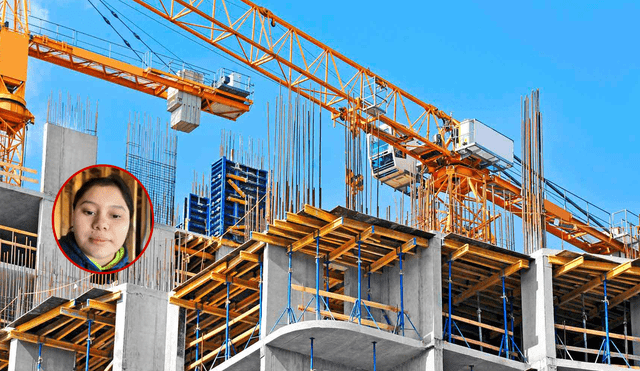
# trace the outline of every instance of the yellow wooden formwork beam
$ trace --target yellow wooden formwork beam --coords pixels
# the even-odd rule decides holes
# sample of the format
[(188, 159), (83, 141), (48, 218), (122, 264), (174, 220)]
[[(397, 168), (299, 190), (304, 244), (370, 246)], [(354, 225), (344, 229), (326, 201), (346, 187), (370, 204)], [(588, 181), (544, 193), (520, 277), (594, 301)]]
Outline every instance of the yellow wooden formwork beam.
[[(199, 360), (193, 363), (188, 366), (187, 370), (192, 370), (201, 365), (207, 362), (212, 358), (216, 357), (220, 351), (224, 350), (224, 345), (223, 345), (209, 352), (203, 357)], [(231, 344), (235, 344), (243, 341), (250, 336), (256, 330), (253, 328), (251, 328), (246, 331), (232, 339), (230, 341)]]
[(466, 244), (454, 251), (449, 258), (450, 261), (454, 261), (461, 258), (465, 255), (470, 251), (470, 244)]
[(361, 233), (347, 241), (339, 247), (330, 252), (328, 258), (329, 261), (333, 261), (337, 259), (344, 254), (357, 245), (357, 242), (360, 241), (364, 242), (375, 233), (375, 226), (371, 226)]
[[(374, 327), (378, 327), (381, 329), (389, 331), (393, 331), (395, 328), (394, 326), (379, 322), (375, 322), (371, 320), (361, 319), (361, 323), (367, 326)], [(320, 314), (325, 317), (332, 317), (336, 319), (336, 320), (350, 322), (350, 316), (348, 315), (326, 311), (321, 310)], [(316, 312), (315, 308), (304, 307), (300, 304), (297, 308), (298, 310), (303, 311), (315, 313)]]
[(60, 315), (60, 308), (69, 308), (75, 306), (75, 301), (72, 300), (70, 301), (50, 310), (43, 314), (16, 327), (15, 330), (17, 333), (21, 333), (27, 331), (55, 318)]
[[(199, 338), (193, 340), (187, 344), (187, 347), (191, 347), (195, 345), (200, 342), (206, 341), (212, 337), (220, 333), (226, 329), (226, 323), (210, 331), (207, 331), (204, 335)], [(250, 316), (258, 311), (261, 305), (256, 305), (239, 316), (229, 321), (229, 326), (232, 326), (237, 323), (242, 321), (246, 318)]]
[(473, 296), (477, 293), (482, 291), (496, 284), (500, 281), (502, 276), (507, 277), (518, 272), (522, 269), (528, 269), (528, 262), (525, 260), (519, 260), (518, 262), (506, 268), (502, 271), (494, 274), (488, 278), (477, 283), (477, 284), (465, 291), (454, 299), (454, 305), (458, 305), (465, 300)]
[[(610, 309), (631, 298), (636, 295), (640, 294), (640, 284), (639, 284), (621, 293), (610, 300), (608, 306)], [(597, 306), (591, 310), (588, 315), (590, 317), (594, 317), (598, 315), (600, 311)]]
[(583, 256), (581, 256), (563, 265), (554, 271), (553, 276), (553, 278), (557, 278), (583, 265), (585, 261)]
[(97, 323), (110, 326), (115, 326), (115, 318), (107, 317), (68, 308), (60, 308), (59, 313), (62, 315), (79, 319), (86, 320), (91, 320)]
[(234, 285), (245, 288), (255, 290), (259, 290), (259, 282), (255, 281), (241, 279), (236, 277), (231, 277), (216, 273), (211, 273), (210, 275), (211, 279), (220, 282), (228, 282)]
[(111, 304), (92, 299), (88, 299), (86, 303), (84, 304), (83, 305), (83, 309), (92, 309), (109, 312), (112, 313), (116, 313), (116, 304)]
[[(170, 297), (170, 303), (177, 305), (186, 309), (196, 310), (200, 310), (201, 312), (223, 318), (226, 317), (226, 310), (221, 308), (192, 301)], [(251, 324), (256, 324), (258, 319), (253, 317), (245, 318), (240, 322)], [(230, 319), (236, 318), (241, 316), (243, 314), (237, 312), (233, 310), (229, 310), (229, 315)]]
[[(210, 280), (210, 275), (204, 274), (199, 277), (188, 283), (173, 294), (171, 297), (180, 298), (188, 294), (198, 287)], [(227, 262), (223, 262), (215, 266), (212, 272), (215, 273), (219, 273), (227, 269), (228, 264)]]
[[(16, 339), (36, 344), (41, 343), (47, 346), (64, 350), (73, 351), (86, 354), (86, 346), (49, 338), (21, 332), (14, 330), (9, 331), (10, 339)], [(92, 357), (111, 358), (111, 353), (107, 351), (93, 348), (90, 348), (90, 353)]]
[(557, 306), (561, 306), (565, 304), (574, 299), (582, 294), (587, 292), (597, 287), (603, 283), (605, 278), (608, 279), (612, 279), (625, 272), (632, 268), (633, 264), (633, 261), (629, 261), (618, 265), (606, 273), (599, 276), (593, 279), (581, 286), (576, 288), (570, 292), (561, 297), (558, 301)]
[(377, 271), (385, 265), (389, 263), (397, 258), (397, 256), (400, 252), (405, 253), (417, 246), (416, 242), (416, 238), (412, 238), (400, 246), (395, 250), (390, 252), (370, 265), (369, 270), (370, 273)]
[(263, 233), (253, 231), (251, 234), (251, 239), (269, 244), (271, 244), (283, 247), (289, 246), (293, 242), (291, 239), (280, 237), (273, 236)]
[(288, 246), (288, 250), (292, 251), (296, 251), (306, 246), (315, 240), (316, 237), (323, 237), (339, 228), (339, 227), (343, 226), (344, 218), (338, 218), (324, 226), (318, 230), (308, 234), (302, 238)]
[[(323, 290), (319, 290), (320, 296), (326, 297), (343, 301), (345, 302), (354, 303), (357, 301), (357, 298), (341, 294), (331, 292)], [(396, 313), (400, 311), (400, 309), (394, 306), (388, 305), (367, 300), (362, 300), (362, 303), (370, 307), (396, 312)], [(315, 294), (316, 292), (315, 288), (305, 287), (300, 285), (292, 284), (291, 287), (293, 290), (306, 293)]]

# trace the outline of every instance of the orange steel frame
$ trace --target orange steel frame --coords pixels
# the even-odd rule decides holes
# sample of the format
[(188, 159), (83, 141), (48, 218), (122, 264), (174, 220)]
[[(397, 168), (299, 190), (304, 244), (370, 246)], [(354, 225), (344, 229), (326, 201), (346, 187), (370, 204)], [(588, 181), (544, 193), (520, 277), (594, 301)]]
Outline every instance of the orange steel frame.
[[(434, 175), (432, 182), (438, 183), (444, 167), (453, 166), (470, 179), (491, 179), (496, 184), (490, 189), (513, 192), (515, 201), (511, 206), (515, 210), (520, 210), (520, 189), (497, 176), (478, 168), (478, 163), (469, 158), (463, 159), (453, 151), (453, 130), (460, 125), (458, 121), (433, 105), (424, 102), (288, 23), (265, 8), (244, 0), (249, 9), (238, 16), (230, 14), (225, 0), (212, 0), (214, 7), (205, 9), (202, 1), (160, 0), (155, 6), (143, 0), (132, 0), (141, 6), (234, 57), (262, 74), (295, 91), (331, 112), (334, 119), (348, 119), (349, 123), (383, 140), (402, 152), (421, 162), (425, 171)], [(166, 97), (166, 88), (173, 87), (202, 97), (204, 101), (223, 101), (231, 105), (235, 102), (213, 88), (153, 69), (143, 69), (40, 36), (33, 36), (30, 42), (28, 55), (156, 96)], [(620, 241), (612, 239), (608, 231), (600, 231), (581, 222), (559, 206), (546, 201), (546, 218), (549, 232), (588, 252), (607, 253), (626, 250)], [(374, 95), (374, 86), (386, 89), (383, 108), (389, 113), (373, 117), (363, 114), (366, 96)], [(487, 214), (488, 190), (479, 183), (473, 198), (478, 200), (484, 220), (493, 218)], [(3, 0), (3, 23), (7, 9), (14, 11), (14, 19), (19, 19), (17, 1)], [(482, 240), (491, 242), (492, 234), (482, 225), (484, 232), (475, 235)], [(392, 135), (377, 129), (379, 123), (385, 123), (395, 130)], [(442, 146), (428, 140), (433, 133), (442, 137)], [(14, 21), (14, 29), (28, 33), (28, 28)], [(449, 227), (454, 225), (453, 209), (448, 209)], [(249, 110), (245, 104), (236, 101), (236, 108)], [(561, 219), (563, 228), (548, 223)], [(586, 236), (598, 239), (597, 243), (588, 242)], [(492, 194), (490, 198), (499, 204), (500, 198)], [(285, 29), (275, 33), (277, 24)], [(203, 110), (207, 111), (209, 104), (203, 104)]]
[[(454, 118), (432, 105), (424, 102), (336, 51), (275, 15), (270, 11), (247, 0), (240, 0), (249, 8), (237, 17), (231, 13), (225, 0), (212, 0), (213, 5), (204, 6), (202, 1), (160, 0), (152, 4), (144, 0), (132, 0), (146, 9), (207, 42), (273, 80), (307, 98), (331, 112), (334, 119), (347, 120), (365, 132), (378, 137), (409, 156), (421, 162), (426, 172), (432, 174), (430, 181), (439, 186), (452, 174), (445, 169), (449, 166), (466, 178), (473, 196), (458, 189), (452, 195), (452, 188), (441, 189), (452, 200), (471, 197), (476, 200), (480, 211), (471, 227), (476, 239), (491, 242), (495, 239), (489, 228), (491, 216), (486, 200), (492, 200), (498, 205), (507, 206), (521, 217), (521, 189), (509, 182), (478, 167), (472, 159), (462, 159), (452, 150), (454, 146), (452, 132), (460, 124)], [(554, 235), (588, 252), (607, 253), (626, 250), (624, 244), (612, 238), (608, 231), (601, 231), (582, 222), (565, 210), (549, 201), (545, 201), (547, 230)], [(363, 115), (365, 97), (375, 93), (372, 85), (387, 89), (384, 108), (389, 113), (373, 117)], [(453, 231), (457, 222), (452, 204), (438, 230)], [(508, 204), (492, 191), (513, 193), (513, 200)], [(394, 134), (388, 134), (377, 129), (379, 121), (394, 128)], [(442, 137), (442, 146), (427, 140), (433, 133)], [(550, 223), (557, 220), (562, 221), (561, 228)], [(487, 181), (493, 183), (491, 189), (485, 185)], [(280, 25), (283, 31), (277, 32)]]

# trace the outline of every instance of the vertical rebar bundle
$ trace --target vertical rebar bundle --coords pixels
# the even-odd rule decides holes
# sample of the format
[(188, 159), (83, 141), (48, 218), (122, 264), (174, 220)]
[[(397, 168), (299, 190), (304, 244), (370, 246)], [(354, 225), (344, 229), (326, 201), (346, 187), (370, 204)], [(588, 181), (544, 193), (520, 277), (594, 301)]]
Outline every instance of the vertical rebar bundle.
[[(267, 208), (267, 220), (284, 219), (287, 212), (297, 212), (306, 204), (322, 206), (321, 169), (321, 134), (322, 116), (316, 106), (300, 99), (299, 95), (289, 92), (286, 102), (282, 95), (276, 98), (273, 126), (268, 123), (269, 131), (269, 171), (270, 175)], [(316, 126), (316, 113), (319, 122)]]
[(526, 95), (522, 103), (522, 121), (521, 126), (522, 136), (522, 208), (523, 246), (524, 253), (529, 254), (546, 246), (546, 225), (544, 215), (544, 175), (543, 152), (543, 133), (539, 102), (539, 89), (531, 92), (531, 100)]
[(165, 124), (164, 130), (161, 129), (160, 119), (158, 119), (154, 128), (151, 117), (145, 116), (141, 118), (139, 114), (134, 114), (129, 116), (126, 151), (125, 168), (140, 180), (147, 190), (153, 206), (155, 221), (166, 225), (172, 225), (174, 218), (175, 184), (176, 174), (177, 148), (177, 136), (176, 131), (169, 128), (169, 123)]
[(59, 91), (57, 103), (54, 99), (53, 93), (50, 94), (47, 107), (47, 123), (71, 129), (96, 136), (97, 134), (98, 112), (98, 104), (96, 101), (95, 115), (91, 109), (91, 104), (88, 97), (84, 103), (78, 95), (75, 102), (73, 101), (70, 93), (67, 93), (66, 103), (63, 99), (62, 93)]

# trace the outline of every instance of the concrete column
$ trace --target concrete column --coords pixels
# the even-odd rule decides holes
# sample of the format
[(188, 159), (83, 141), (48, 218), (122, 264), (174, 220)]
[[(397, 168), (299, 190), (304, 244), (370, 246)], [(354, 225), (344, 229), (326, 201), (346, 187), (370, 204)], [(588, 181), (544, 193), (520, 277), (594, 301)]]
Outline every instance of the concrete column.
[(165, 353), (165, 364), (164, 371), (184, 371), (185, 353), (186, 325), (186, 310), (169, 302), (167, 310)]
[[(438, 346), (431, 346), (423, 353), (392, 369), (394, 371), (443, 371), (443, 350), (441, 344)], [(439, 340), (438, 343), (441, 343)]]
[(555, 370), (554, 362), (556, 353), (555, 348), (553, 294), (552, 266), (547, 259), (548, 250), (543, 249), (537, 251), (530, 256), (534, 259), (528, 270), (522, 272), (521, 285), (522, 290), (523, 344), (523, 351), (530, 364), (539, 370)]
[[(630, 317), (631, 331), (631, 335), (636, 337), (640, 337), (640, 296), (636, 296), (630, 300)], [(640, 355), (640, 343), (636, 342), (633, 342), (633, 355)], [(640, 366), (640, 361), (635, 361), (635, 366)]]
[[(278, 323), (278, 319), (283, 312), (287, 305), (288, 271), (288, 257), (285, 248), (270, 244), (264, 249), (263, 275), (264, 279), (263, 286), (262, 316), (261, 333), (263, 337), (270, 332), (277, 322), (277, 328), (287, 325), (287, 313), (283, 315)], [(315, 264), (314, 257), (299, 252), (292, 255), (292, 284), (300, 285), (315, 288)], [(313, 295), (292, 290), (292, 296), (291, 306), (297, 318), (301, 313), (298, 309), (299, 305), (306, 306)], [(306, 313), (302, 319), (307, 320), (315, 319), (315, 313)], [(314, 302), (308, 308), (315, 308)]]
[[(37, 369), (38, 355), (38, 344), (31, 343), (13, 339), (10, 344), (8, 371), (32, 371)], [(41, 365), (43, 370), (73, 370), (75, 367), (75, 352), (48, 347), (43, 345), (42, 350), (42, 361)]]
[[(441, 338), (442, 330), (442, 321), (441, 314), (442, 310), (441, 263), (441, 238), (437, 236), (429, 240), (429, 248), (418, 247), (413, 255), (404, 254), (403, 259), (403, 270), (404, 302), (405, 312), (410, 313), (409, 318), (427, 344), (436, 338)], [(371, 276), (371, 300), (381, 303), (400, 307), (400, 292), (399, 263), (396, 259), (395, 265), (385, 267)], [(357, 268), (351, 267), (344, 272), (344, 293), (349, 296), (357, 297)], [(405, 336), (417, 338), (417, 335), (411, 326), (409, 320), (405, 318)], [(362, 274), (362, 298), (367, 299), (367, 274)], [(372, 309), (372, 313), (376, 321), (385, 322), (379, 309)], [(351, 303), (344, 303), (344, 314), (349, 315), (353, 307)], [(397, 317), (394, 313), (386, 312), (393, 324)], [(366, 309), (362, 308), (364, 319), (367, 315)]]
[(165, 349), (166, 341), (168, 297), (166, 292), (148, 289), (130, 284), (124, 284), (117, 287), (122, 293), (122, 299), (117, 303), (116, 314), (115, 333), (113, 357), (114, 371), (135, 370), (162, 370), (165, 363)]
[(59, 126), (46, 123), (44, 127), (43, 150), (43, 161), (41, 175), (41, 192), (46, 194), (55, 196), (61, 187), (68, 178), (76, 172), (87, 166), (95, 165), (97, 161), (97, 136), (87, 134)]

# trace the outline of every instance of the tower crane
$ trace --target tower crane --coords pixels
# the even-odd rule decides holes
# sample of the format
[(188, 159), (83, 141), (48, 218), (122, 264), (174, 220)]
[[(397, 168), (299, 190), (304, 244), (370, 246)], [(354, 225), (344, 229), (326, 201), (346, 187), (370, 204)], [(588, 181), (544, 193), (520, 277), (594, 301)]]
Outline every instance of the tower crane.
[[(241, 0), (247, 10), (236, 14), (230, 10), (226, 0), (212, 0), (208, 3), (182, 0), (131, 0), (147, 11), (175, 25), (250, 67), (257, 72), (290, 89), (330, 112), (333, 119), (346, 125), (352, 133), (363, 132), (367, 134), (373, 176), (398, 190), (407, 192), (417, 178), (428, 179), (432, 195), (436, 195), (426, 207), (424, 228), (456, 233), (482, 241), (495, 243), (495, 235), (490, 226), (499, 215), (492, 213), (491, 204), (507, 208), (516, 215), (523, 216), (523, 191), (517, 182), (500, 174), (513, 163), (513, 142), (478, 120), (458, 120), (435, 106), (425, 102), (379, 75), (362, 66), (264, 8), (248, 0)], [(44, 60), (160, 97), (166, 97), (170, 88), (201, 97), (203, 110), (233, 119), (248, 110), (251, 103), (247, 98), (177, 75), (150, 68), (140, 68), (29, 32), (26, 14), (26, 0), (2, 0), (2, 21), (4, 26), (0, 32), (0, 74), (2, 79), (0, 101), (0, 130), (7, 137), (0, 160), (0, 175), (10, 173), (6, 167), (21, 170), (24, 127), (34, 119), (24, 101), (27, 55)], [(588, 218), (574, 214), (545, 198), (543, 222), (549, 233), (587, 252), (606, 254), (617, 253), (637, 257), (637, 246), (615, 238), (611, 230), (591, 225)], [(499, 144), (498, 149), (480, 145), (477, 137), (482, 131)], [(468, 207), (473, 202), (473, 211), (463, 215), (459, 211)], [(15, 54), (15, 59), (2, 59), (5, 51)], [(215, 112), (216, 104), (228, 105), (223, 112)], [(13, 25), (6, 24), (7, 14), (13, 14)]]
[(38, 34), (30, 32), (28, 14), (28, 0), (0, 0), (1, 22), (0, 27), (0, 181), (17, 185), (26, 180), (33, 181), (23, 173), (34, 171), (23, 167), (27, 124), (34, 123), (35, 117), (29, 110), (25, 97), (28, 57), (35, 58), (155, 96), (167, 99), (167, 108), (172, 114), (172, 126), (178, 130), (189, 132), (198, 127), (200, 110), (231, 120), (235, 120), (250, 109), (252, 102), (249, 98), (251, 92), (249, 83), (238, 84), (239, 73), (221, 76), (210, 86), (203, 82), (203, 76), (196, 71), (181, 70), (176, 73), (150, 67), (142, 68), (108, 56)]
[[(208, 3), (179, 0), (132, 0), (148, 11), (212, 45), (263, 75), (296, 92), (330, 112), (333, 119), (343, 122), (354, 132), (360, 130), (369, 136), (369, 151), (374, 176), (399, 190), (406, 190), (417, 173), (427, 175), (434, 193), (444, 194), (446, 202), (444, 215), (436, 215), (436, 210), (427, 211), (427, 227), (445, 232), (454, 232), (487, 242), (495, 242), (495, 237), (490, 228), (492, 220), (500, 216), (491, 213), (491, 203), (512, 210), (515, 215), (523, 216), (523, 191), (513, 180), (502, 176), (500, 170), (510, 166), (513, 159), (513, 143), (478, 120), (458, 120), (435, 106), (425, 102), (335, 50), (261, 6), (247, 0), (241, 0), (247, 10), (234, 14), (225, 0), (212, 0)], [(605, 254), (618, 253), (637, 258), (637, 242), (630, 244), (615, 238), (611, 230), (591, 225), (588, 218), (578, 216), (545, 198), (543, 224), (549, 233), (587, 252)], [(500, 144), (498, 152), (481, 146), (472, 146), (469, 135), (480, 131), (487, 133)], [(475, 205), (473, 215), (465, 219), (459, 212), (471, 200)], [(393, 172), (382, 173), (390, 162), (379, 154), (391, 154)], [(372, 156), (372, 147), (378, 156)]]

